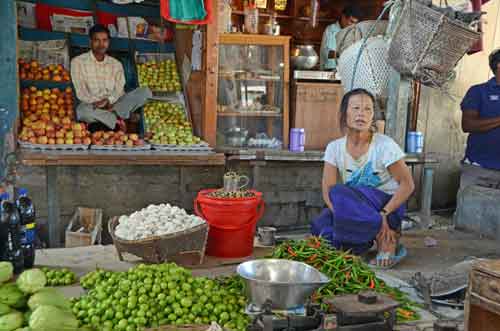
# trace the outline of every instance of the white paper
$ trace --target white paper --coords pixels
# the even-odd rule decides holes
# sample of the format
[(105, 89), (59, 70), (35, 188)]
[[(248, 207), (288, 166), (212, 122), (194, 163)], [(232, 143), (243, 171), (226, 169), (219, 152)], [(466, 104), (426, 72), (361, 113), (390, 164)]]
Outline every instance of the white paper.
[(30, 28), (36, 28), (36, 21), (35, 8), (36, 4), (22, 1), (18, 1), (17, 4), (17, 16), (19, 25), (23, 27)]

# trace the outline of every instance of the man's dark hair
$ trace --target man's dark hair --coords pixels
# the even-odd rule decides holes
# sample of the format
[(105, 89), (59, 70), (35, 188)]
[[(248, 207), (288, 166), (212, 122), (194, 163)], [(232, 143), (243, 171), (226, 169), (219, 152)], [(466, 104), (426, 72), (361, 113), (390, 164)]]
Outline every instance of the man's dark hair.
[(362, 15), (362, 12), (359, 7), (358, 7), (354, 5), (349, 5), (343, 8), (342, 15), (344, 15), (346, 17), (354, 17), (360, 19), (361, 19)]
[(489, 66), (495, 75), (498, 69), (498, 65), (500, 62), (500, 49), (498, 49), (494, 51), (489, 55)]
[(108, 28), (101, 24), (95, 24), (89, 31), (89, 36), (92, 40), (92, 37), (97, 33), (105, 33), (108, 35), (108, 39), (110, 36), (110, 32)]

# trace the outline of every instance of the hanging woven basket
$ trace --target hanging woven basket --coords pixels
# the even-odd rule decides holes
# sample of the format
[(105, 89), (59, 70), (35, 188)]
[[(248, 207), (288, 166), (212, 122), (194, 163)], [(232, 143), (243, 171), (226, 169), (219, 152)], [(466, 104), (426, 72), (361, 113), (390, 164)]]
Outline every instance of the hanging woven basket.
[(336, 51), (338, 55), (342, 55), (343, 51), (356, 42), (363, 39), (371, 32), (370, 37), (373, 37), (385, 34), (388, 25), (388, 21), (367, 20), (345, 28), (338, 32), (336, 36)]
[[(339, 58), (338, 70), (342, 78), (342, 84), (346, 92), (356, 88), (362, 88), (367, 90), (373, 94), (377, 99), (384, 99), (387, 94), (387, 89), (391, 67), (387, 61), (387, 53), (389, 48), (389, 44), (382, 36), (367, 38), (365, 46), (359, 55), (362, 48), (363, 40), (358, 41), (346, 49)], [(356, 62), (359, 56), (359, 61), (356, 68)], [(352, 76), (355, 75), (354, 82)]]
[(443, 14), (415, 0), (406, 0), (389, 49), (389, 62), (393, 68), (402, 74), (421, 81), (425, 85), (433, 87), (441, 87), (449, 80), (452, 72), (458, 62), (480, 38), (481, 34), (470, 29), (459, 21), (450, 19)]

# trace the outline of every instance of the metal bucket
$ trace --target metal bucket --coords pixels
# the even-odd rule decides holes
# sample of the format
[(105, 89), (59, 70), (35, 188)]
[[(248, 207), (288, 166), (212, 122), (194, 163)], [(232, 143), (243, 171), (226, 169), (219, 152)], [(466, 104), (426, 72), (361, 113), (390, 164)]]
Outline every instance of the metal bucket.
[(326, 276), (314, 268), (304, 263), (286, 260), (274, 259), (262, 259), (245, 262), (239, 265), (236, 272), (246, 281), (246, 287), (247, 295), (251, 303), (261, 308), (268, 301), (270, 301), (273, 309), (290, 309), (299, 307), (305, 304), (309, 296), (317, 289), (328, 283), (331, 280)]

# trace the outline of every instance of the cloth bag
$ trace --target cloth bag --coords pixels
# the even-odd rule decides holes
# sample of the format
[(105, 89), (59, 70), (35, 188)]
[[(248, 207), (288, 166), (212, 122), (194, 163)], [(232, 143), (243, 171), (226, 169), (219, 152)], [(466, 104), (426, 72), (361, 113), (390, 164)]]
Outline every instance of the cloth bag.
[(211, 22), (212, 18), (212, 0), (161, 0), (160, 5), (160, 9), (162, 17), (167, 20), (172, 22), (186, 24), (207, 24)]
[[(327, 208), (311, 223), (311, 233), (316, 236), (320, 236), (329, 241), (332, 246), (338, 249), (352, 250), (353, 254), (361, 254), (367, 251), (372, 245), (381, 227), (382, 221), (382, 217), (379, 212), (388, 202), (392, 196), (382, 191), (372, 187), (364, 186), (350, 187), (339, 183), (330, 190), (329, 196), (334, 205), (334, 212)], [(399, 231), (403, 219), (405, 214), (405, 206), (403, 205), (389, 215), (388, 216), (388, 223), (391, 229)]]

